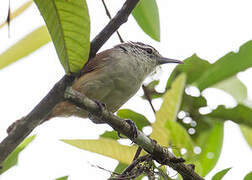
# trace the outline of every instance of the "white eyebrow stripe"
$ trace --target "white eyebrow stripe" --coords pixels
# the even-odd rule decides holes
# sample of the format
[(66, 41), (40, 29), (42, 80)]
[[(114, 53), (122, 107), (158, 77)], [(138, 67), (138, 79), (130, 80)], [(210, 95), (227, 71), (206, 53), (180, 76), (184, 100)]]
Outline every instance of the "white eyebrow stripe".
[(150, 48), (155, 51), (156, 51), (156, 49), (149, 45), (143, 43), (137, 42), (136, 43), (131, 41), (129, 43), (140, 48), (141, 49), (145, 50)]

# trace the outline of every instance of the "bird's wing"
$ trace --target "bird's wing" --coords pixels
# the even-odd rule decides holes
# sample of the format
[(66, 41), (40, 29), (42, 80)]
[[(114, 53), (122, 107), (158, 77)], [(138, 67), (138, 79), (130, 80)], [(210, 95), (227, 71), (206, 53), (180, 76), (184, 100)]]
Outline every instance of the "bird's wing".
[(106, 50), (102, 52), (97, 54), (94, 58), (90, 59), (84, 67), (82, 71), (82, 74), (85, 74), (90, 72), (96, 69), (98, 70), (99, 69), (105, 64), (105, 62), (109, 60), (110, 59), (109, 55), (109, 51), (112, 51), (109, 49), (107, 50)]

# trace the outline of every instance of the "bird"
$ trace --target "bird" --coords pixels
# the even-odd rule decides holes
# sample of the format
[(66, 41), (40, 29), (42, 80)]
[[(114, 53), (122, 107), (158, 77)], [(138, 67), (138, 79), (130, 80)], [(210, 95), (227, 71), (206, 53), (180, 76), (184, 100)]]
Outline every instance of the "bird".
[[(72, 86), (73, 89), (100, 103), (104, 104), (108, 110), (114, 113), (138, 91), (142, 84), (145, 78), (155, 70), (157, 66), (168, 63), (176, 63), (183, 64), (183, 61), (163, 57), (154, 47), (140, 42), (131, 42), (122, 43), (97, 54), (94, 58), (90, 59), (84, 67), (82, 71), (82, 76), (75, 80)], [(83, 118), (87, 118), (89, 114), (88, 112), (66, 101), (63, 101), (56, 105), (48, 116), (47, 120), (56, 117), (64, 117), (75, 116)], [(92, 121), (97, 124), (104, 123), (101, 119), (91, 118)]]

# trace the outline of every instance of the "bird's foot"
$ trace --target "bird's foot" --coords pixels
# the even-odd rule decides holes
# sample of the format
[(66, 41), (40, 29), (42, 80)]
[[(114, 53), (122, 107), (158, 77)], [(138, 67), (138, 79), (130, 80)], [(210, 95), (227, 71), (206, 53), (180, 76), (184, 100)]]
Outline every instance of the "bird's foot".
[[(97, 117), (98, 116), (94, 116), (90, 113), (89, 112), (88, 117), (93, 123), (97, 124), (101, 124), (105, 123), (102, 119)], [(106, 104), (103, 103), (97, 100), (94, 100), (95, 104), (96, 103), (100, 110), (101, 113), (103, 109), (106, 108)]]
[(106, 108), (106, 104), (97, 100), (94, 99), (94, 101), (98, 106), (101, 111), (105, 108)]
[[(131, 120), (127, 119), (124, 121), (129, 124), (131, 129), (131, 132), (130, 139), (135, 139), (138, 135), (138, 130), (135, 123)], [(118, 133), (118, 137), (123, 138), (120, 136), (120, 132), (116, 132)]]

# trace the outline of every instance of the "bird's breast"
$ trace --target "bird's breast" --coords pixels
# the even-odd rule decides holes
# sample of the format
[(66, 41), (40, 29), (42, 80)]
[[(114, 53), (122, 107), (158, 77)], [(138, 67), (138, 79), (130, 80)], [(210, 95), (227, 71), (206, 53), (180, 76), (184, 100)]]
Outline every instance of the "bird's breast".
[(134, 59), (130, 59), (127, 55), (121, 53), (121, 56), (107, 57), (112, 59), (104, 61), (104, 64), (97, 69), (86, 74), (74, 84), (76, 89), (87, 95), (89, 97), (97, 100), (102, 102), (106, 104), (109, 110), (115, 112), (128, 100), (137, 92), (140, 87), (142, 82), (146, 76), (142, 69), (138, 67)]

